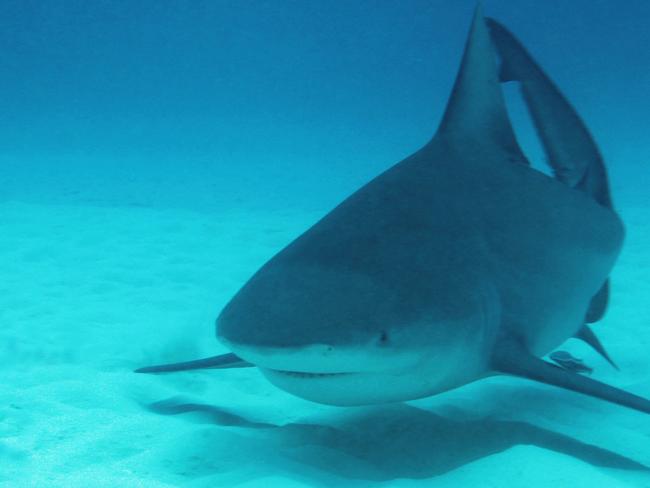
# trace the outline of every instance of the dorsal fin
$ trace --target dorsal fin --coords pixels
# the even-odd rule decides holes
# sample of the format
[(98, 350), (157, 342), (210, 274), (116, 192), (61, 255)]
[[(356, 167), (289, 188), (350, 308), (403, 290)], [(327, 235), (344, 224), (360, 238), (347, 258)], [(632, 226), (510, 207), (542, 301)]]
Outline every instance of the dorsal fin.
[(477, 6), (458, 74), (437, 134), (463, 137), (463, 142), (471, 140), (495, 144), (522, 161), (526, 161), (517, 143), (507, 112), (499, 81), (496, 55), (481, 9)]

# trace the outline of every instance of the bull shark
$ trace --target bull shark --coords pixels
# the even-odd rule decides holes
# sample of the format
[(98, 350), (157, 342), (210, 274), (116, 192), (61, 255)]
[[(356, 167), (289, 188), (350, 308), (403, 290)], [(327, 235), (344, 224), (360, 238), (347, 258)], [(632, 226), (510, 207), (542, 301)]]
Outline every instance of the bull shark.
[[(547, 362), (543, 357), (571, 337), (579, 337), (612, 362), (589, 325), (603, 318), (608, 298), (608, 278), (623, 244), (624, 228), (612, 205), (604, 162), (591, 135), (573, 108), (515, 37), (496, 21), (485, 19), (477, 7), (453, 90), (436, 134), (424, 147), (367, 183), (264, 264), (224, 307), (216, 321), (217, 337), (231, 353), (188, 362), (141, 368), (137, 372), (154, 373), (202, 368), (257, 367), (272, 384), (299, 397), (321, 403), (343, 406), (405, 401), (434, 395), (492, 375), (512, 375), (560, 387), (649, 413), (649, 400)], [(508, 81), (518, 82), (553, 171), (553, 177), (531, 167), (516, 141), (499, 84)]]

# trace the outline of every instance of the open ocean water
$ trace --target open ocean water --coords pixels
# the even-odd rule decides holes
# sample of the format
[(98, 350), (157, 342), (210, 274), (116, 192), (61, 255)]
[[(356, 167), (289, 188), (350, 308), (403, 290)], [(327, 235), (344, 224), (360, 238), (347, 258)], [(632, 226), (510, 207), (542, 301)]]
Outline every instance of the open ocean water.
[[(0, 406), (0, 486), (12, 487), (462, 487), (650, 487), (650, 416), (567, 391), (509, 377), (489, 378), (440, 395), (408, 403), (350, 408), (329, 407), (296, 398), (273, 387), (254, 369), (201, 371), (154, 376), (133, 374), (134, 367), (227, 353), (214, 337), (214, 320), (220, 310), (256, 269), (353, 191), (427, 142), (439, 123), (457, 71), (475, 3), (471, 1), (412, 0), (408, 1), (242, 0), (232, 1), (6, 0), (0, 3)], [(595, 330), (622, 370), (616, 372), (592, 350), (572, 339), (564, 347), (595, 368), (594, 378), (650, 397), (650, 201), (649, 196), (650, 2), (602, 0), (484, 0), (483, 11), (506, 25), (516, 34), (585, 119), (606, 160), (615, 204), (626, 226), (626, 244), (612, 275), (611, 304)], [(515, 87), (504, 87), (520, 143), (536, 167), (544, 170), (544, 156)]]

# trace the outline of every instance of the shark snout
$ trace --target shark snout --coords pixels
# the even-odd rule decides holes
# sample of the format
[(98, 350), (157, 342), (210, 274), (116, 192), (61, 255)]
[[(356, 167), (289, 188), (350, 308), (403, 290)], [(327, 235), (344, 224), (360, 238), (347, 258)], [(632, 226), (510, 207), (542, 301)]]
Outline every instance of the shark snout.
[(217, 320), (217, 337), (232, 353), (259, 368), (264, 376), (277, 387), (302, 398), (332, 405), (357, 405), (416, 398), (447, 389), (458, 382), (452, 373), (459, 360), (455, 355), (458, 348), (450, 346), (435, 320), (424, 320), (419, 295), (400, 296), (390, 282), (348, 269), (343, 276), (331, 269), (306, 265), (296, 266), (272, 261), (248, 282), (223, 309)]
[(228, 343), (256, 347), (289, 349), (318, 346), (339, 348), (380, 341), (384, 329), (395, 324), (393, 300), (391, 294), (384, 285), (361, 274), (348, 271), (344, 276), (334, 270), (317, 266), (290, 264), (272, 261), (253, 277), (230, 301), (221, 312), (216, 322), (218, 338)]
[(216, 324), (218, 339), (236, 355), (262, 368), (273, 370), (313, 373), (333, 373), (393, 371), (414, 365), (421, 351), (406, 347), (397, 338), (396, 325), (401, 323), (397, 315), (393, 295), (385, 283), (349, 269), (343, 277), (332, 269), (305, 264), (297, 265), (273, 260), (248, 282), (223, 309)]

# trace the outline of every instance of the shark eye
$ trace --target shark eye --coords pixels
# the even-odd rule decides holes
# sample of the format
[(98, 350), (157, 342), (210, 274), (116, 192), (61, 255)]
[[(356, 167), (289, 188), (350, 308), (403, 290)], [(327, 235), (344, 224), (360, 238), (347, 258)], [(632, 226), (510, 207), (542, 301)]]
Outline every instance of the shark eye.
[(379, 339), (378, 341), (380, 346), (384, 346), (388, 344), (389, 340), (389, 338), (388, 334), (384, 329), (380, 334)]

